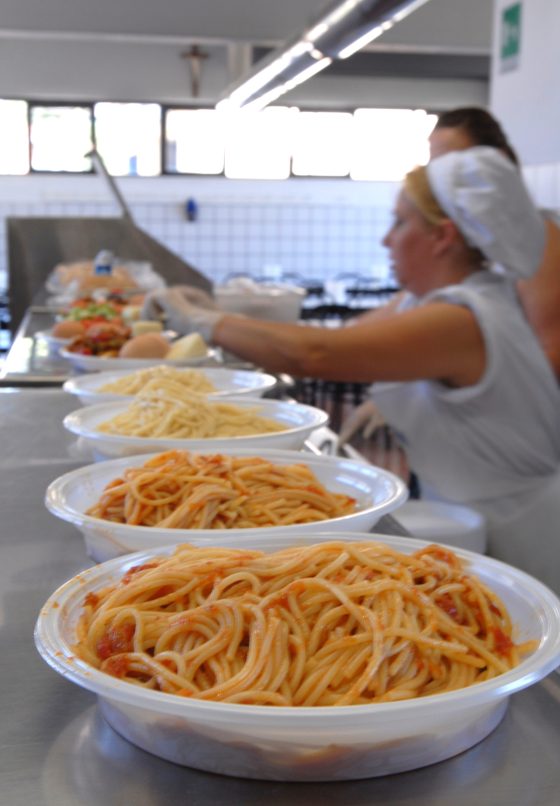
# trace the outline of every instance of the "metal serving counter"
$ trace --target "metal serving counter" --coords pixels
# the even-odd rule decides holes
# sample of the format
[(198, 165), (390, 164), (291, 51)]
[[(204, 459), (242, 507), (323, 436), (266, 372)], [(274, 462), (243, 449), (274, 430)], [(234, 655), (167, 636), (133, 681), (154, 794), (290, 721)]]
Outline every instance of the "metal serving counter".
[(72, 370), (70, 364), (58, 354), (40, 334), (49, 330), (53, 326), (55, 319), (55, 311), (47, 306), (34, 305), (27, 311), (18, 329), (0, 372), (0, 385), (29, 386), (60, 386), (69, 376)]
[[(55, 323), (58, 309), (46, 303), (48, 298), (43, 292), (35, 296), (34, 303), (26, 312), (14, 337), (9, 351), (0, 367), (0, 387), (36, 387), (61, 386), (67, 378), (76, 373), (69, 362), (61, 356), (56, 348), (41, 334), (47, 334)], [(229, 367), (246, 368), (250, 365), (234, 356), (219, 350), (220, 362), (209, 359), (209, 363), (219, 363)]]
[(227, 778), (177, 766), (139, 750), (117, 735), (102, 719), (94, 696), (60, 677), (42, 661), (33, 645), (33, 629), (39, 610), (56, 587), (89, 565), (80, 532), (50, 515), (42, 504), (45, 488), (53, 479), (85, 462), (73, 437), (62, 428), (62, 417), (77, 406), (75, 400), (58, 389), (0, 389), (1, 489), (0, 637), (2, 664), (1, 710), (0, 801), (1, 806), (154, 806), (187, 803), (191, 806), (231, 804), (338, 804), (384, 804), (453, 806), (555, 806), (560, 800), (560, 765), (557, 760), (560, 737), (560, 676), (554, 673), (540, 683), (512, 697), (504, 721), (485, 741), (453, 759), (416, 771), (383, 778), (337, 783), (286, 784)]

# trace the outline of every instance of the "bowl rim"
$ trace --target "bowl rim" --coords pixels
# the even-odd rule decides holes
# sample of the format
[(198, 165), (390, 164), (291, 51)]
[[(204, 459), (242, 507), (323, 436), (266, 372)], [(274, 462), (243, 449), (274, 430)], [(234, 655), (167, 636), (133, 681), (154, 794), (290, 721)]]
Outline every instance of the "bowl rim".
[[(184, 542), (188, 539), (209, 540), (240, 532), (240, 529), (183, 529), (115, 523), (88, 515), (70, 506), (62, 500), (67, 486), (90, 476), (116, 475), (127, 467), (140, 465), (158, 455), (153, 453), (145, 453), (94, 463), (72, 470), (53, 480), (47, 487), (44, 500), (46, 508), (54, 515), (81, 528), (86, 526), (99, 529), (107, 528), (116, 529), (120, 535), (142, 534), (146, 535), (158, 533), (158, 540), (168, 537), (179, 543), (178, 537), (182, 535)], [(348, 521), (372, 513), (381, 517), (388, 512), (393, 511), (408, 499), (408, 487), (397, 475), (377, 466), (343, 457), (321, 456), (283, 449), (232, 448), (223, 450), (197, 450), (190, 453), (213, 455), (217, 453), (228, 456), (254, 456), (257, 449), (260, 458), (291, 464), (304, 463), (311, 466), (340, 467), (363, 476), (374, 476), (384, 479), (392, 485), (391, 495), (382, 504), (370, 506), (345, 515), (323, 521), (325, 531), (330, 523), (342, 529)], [(245, 528), (241, 531), (255, 535), (261, 532), (274, 533), (288, 530), (296, 532), (307, 524), (291, 524), (293, 525)]]
[[(178, 718), (206, 714), (208, 718), (239, 717), (253, 724), (273, 718), (279, 722), (294, 720), (295, 715), (309, 727), (337, 717), (360, 721), (393, 717), (404, 719), (433, 716), (433, 705), (439, 703), (446, 714), (495, 702), (539, 681), (560, 664), (560, 599), (544, 584), (522, 571), (498, 560), (459, 548), (450, 549), (476, 569), (481, 565), (506, 582), (511, 592), (520, 598), (520, 590), (532, 592), (539, 602), (542, 620), (548, 625), (548, 631), (540, 636), (539, 646), (515, 668), (496, 677), (461, 689), (395, 702), (354, 706), (290, 706), (282, 707), (216, 702), (184, 697), (138, 687), (97, 670), (75, 656), (70, 645), (62, 637), (64, 619), (89, 590), (96, 590), (122, 575), (132, 566), (144, 563), (155, 556), (168, 555), (176, 549), (174, 545), (155, 550), (143, 551), (112, 559), (82, 571), (55, 590), (42, 607), (34, 629), (34, 638), (37, 650), (49, 666), (78, 685), (108, 700)], [(386, 535), (334, 532), (327, 532), (305, 536), (304, 540), (309, 544), (332, 541), (358, 542), (362, 539), (384, 543), (398, 550), (410, 551), (430, 545), (428, 541)], [(276, 538), (283, 548), (287, 548), (293, 538), (287, 536)]]
[[(135, 395), (123, 395), (116, 393), (99, 392), (98, 387), (113, 380), (125, 377), (137, 371), (142, 369), (150, 369), (150, 367), (139, 367), (138, 370), (132, 368), (128, 369), (110, 370), (95, 372), (90, 372), (68, 378), (63, 385), (63, 391), (77, 396), (82, 395), (94, 398), (112, 395), (117, 400), (132, 400)], [(238, 373), (258, 378), (259, 382), (249, 386), (242, 386), (238, 389), (220, 390), (207, 395), (212, 399), (228, 395), (233, 396), (236, 392), (242, 395), (242, 390), (260, 391), (264, 392), (273, 388), (278, 382), (277, 378), (272, 374), (255, 370), (241, 369), (226, 367), (202, 367), (178, 366), (167, 364), (157, 364), (153, 367), (161, 366), (172, 367), (183, 371), (187, 371), (195, 369), (212, 375), (216, 373), (224, 373), (224, 377), (233, 376)]]

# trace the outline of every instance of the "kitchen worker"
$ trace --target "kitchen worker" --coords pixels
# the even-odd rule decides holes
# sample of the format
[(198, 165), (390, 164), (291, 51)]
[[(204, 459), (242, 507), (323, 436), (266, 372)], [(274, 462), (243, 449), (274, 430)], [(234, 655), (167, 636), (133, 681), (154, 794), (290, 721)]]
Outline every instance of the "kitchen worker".
[[(550, 211), (541, 211), (545, 219), (546, 235), (546, 245), (541, 262), (532, 276), (517, 281), (516, 288), (525, 315), (541, 344), (560, 382), (560, 232), (557, 215)], [(452, 151), (462, 150), (479, 145), (496, 147), (509, 158), (513, 164), (519, 165), (518, 157), (500, 124), (488, 111), (480, 107), (459, 107), (441, 114), (429, 138), (431, 159)], [(377, 428), (385, 424), (383, 418), (371, 397), (354, 409), (342, 424), (339, 441), (341, 445), (351, 440), (360, 430), (365, 438), (372, 436)], [(398, 294), (393, 301), (394, 306), (399, 304)], [(376, 310), (363, 316), (376, 316)]]
[[(550, 362), (559, 381), (560, 380), (560, 220), (556, 212), (542, 209), (546, 230), (546, 248), (539, 266), (533, 275), (518, 281), (517, 290), (522, 307)], [(497, 120), (486, 110), (476, 107), (465, 107), (450, 110), (440, 115), (429, 140), (431, 159), (450, 151), (463, 149), (478, 145), (488, 145), (499, 149), (510, 158), (513, 163), (518, 164), (518, 158)]]
[[(509, 539), (531, 541), (534, 535), (516, 533), (516, 517), (523, 517), (544, 489), (557, 481), (560, 462), (560, 390), (550, 366), (518, 303), (515, 281), (531, 274), (542, 259), (545, 243), (544, 219), (533, 206), (516, 166), (495, 148), (479, 147), (442, 156), (408, 174), (395, 206), (393, 223), (384, 240), (396, 276), (403, 291), (398, 307), (351, 327), (332, 329), (258, 320), (192, 305), (178, 288), (150, 293), (142, 315), (165, 315), (168, 326), (181, 332), (198, 331), (208, 341), (271, 371), (328, 380), (375, 383), (376, 404), (403, 444), (414, 472), (419, 476), (424, 497), (472, 506), (484, 514), (491, 529), (507, 524)], [(547, 517), (556, 541), (560, 510), (560, 494), (552, 519)], [(489, 261), (505, 267), (502, 275), (488, 270)]]

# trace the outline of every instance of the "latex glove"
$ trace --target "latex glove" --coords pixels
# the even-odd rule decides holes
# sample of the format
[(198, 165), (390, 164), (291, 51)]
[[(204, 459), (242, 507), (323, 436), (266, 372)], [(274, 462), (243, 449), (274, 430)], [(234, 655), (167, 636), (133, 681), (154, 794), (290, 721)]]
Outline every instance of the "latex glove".
[(172, 287), (181, 292), (185, 299), (194, 305), (211, 310), (218, 310), (219, 308), (212, 296), (207, 292), (197, 287), (186, 285), (177, 285)]
[(362, 436), (367, 439), (371, 437), (378, 428), (386, 425), (385, 419), (373, 401), (368, 399), (354, 409), (352, 413), (345, 419), (341, 426), (338, 442), (340, 447), (351, 440), (355, 435), (361, 432)]
[[(214, 327), (224, 314), (222, 310), (217, 309), (211, 298), (203, 292), (188, 286), (179, 286), (169, 289), (162, 289), (151, 292), (147, 295), (142, 308), (141, 317), (148, 319), (165, 319), (166, 327), (185, 335), (197, 331), (207, 343), (211, 343)], [(192, 298), (210, 304), (212, 308), (202, 306), (191, 302)]]
[(186, 301), (194, 305), (216, 311), (218, 307), (210, 294), (197, 287), (186, 285), (176, 285), (169, 288), (156, 290), (147, 294), (144, 301), (144, 307), (142, 313), (146, 315), (146, 318), (157, 318), (161, 311), (156, 304), (153, 304), (158, 294), (162, 291), (178, 291)]

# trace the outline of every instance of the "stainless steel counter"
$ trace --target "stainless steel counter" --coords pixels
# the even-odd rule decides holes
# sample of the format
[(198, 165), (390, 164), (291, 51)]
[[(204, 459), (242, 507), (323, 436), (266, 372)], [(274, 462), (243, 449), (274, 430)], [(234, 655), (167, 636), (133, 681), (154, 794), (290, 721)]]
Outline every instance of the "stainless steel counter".
[[(50, 330), (55, 323), (57, 309), (41, 303), (44, 294), (37, 297), (38, 303), (28, 309), (15, 335), (10, 348), (0, 368), (0, 387), (60, 387), (66, 379), (79, 373), (41, 334)], [(207, 365), (214, 366), (223, 366), (241, 369), (251, 368), (252, 365), (227, 352), (217, 349), (214, 356), (208, 358)]]
[(72, 372), (71, 365), (49, 346), (48, 342), (40, 337), (40, 332), (49, 330), (55, 322), (55, 311), (46, 307), (36, 306), (29, 309), (23, 319), (10, 348), (0, 372), (0, 385), (5, 386), (12, 384), (18, 386), (60, 386)]
[(0, 767), (0, 806), (154, 806), (187, 803), (191, 806), (218, 806), (222, 804), (322, 804), (358, 805), (385, 804), (444, 806), (555, 806), (560, 800), (560, 676), (555, 673), (541, 683), (513, 696), (504, 721), (490, 736), (474, 748), (450, 760), (420, 770), (379, 779), (325, 784), (287, 784), (231, 779), (176, 766), (140, 751), (118, 736), (100, 717), (95, 697), (55, 674), (41, 659), (33, 646), (33, 628), (39, 609), (55, 588), (90, 564), (79, 531), (51, 516), (43, 506), (44, 490), (51, 480), (84, 462), (73, 439), (60, 425), (63, 415), (76, 407), (76, 401), (59, 390), (45, 389), (0, 390), (1, 485), (0, 639), (2, 661)]

